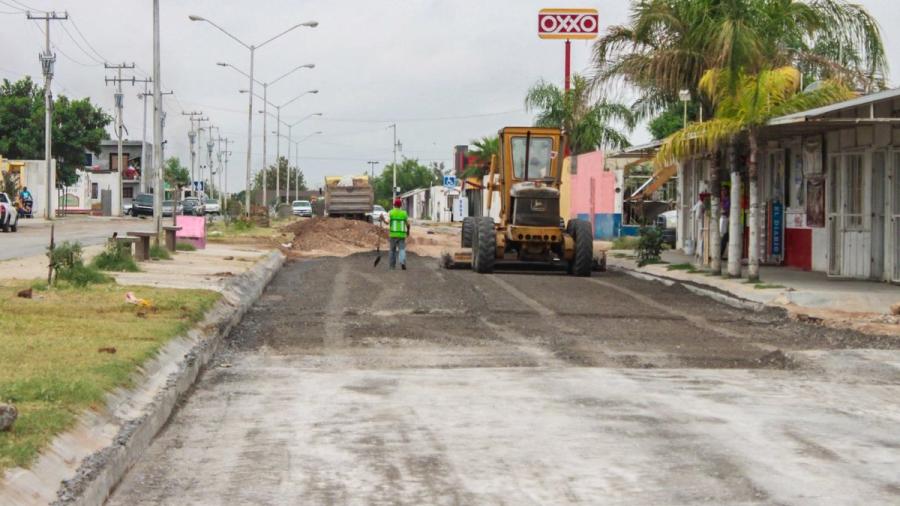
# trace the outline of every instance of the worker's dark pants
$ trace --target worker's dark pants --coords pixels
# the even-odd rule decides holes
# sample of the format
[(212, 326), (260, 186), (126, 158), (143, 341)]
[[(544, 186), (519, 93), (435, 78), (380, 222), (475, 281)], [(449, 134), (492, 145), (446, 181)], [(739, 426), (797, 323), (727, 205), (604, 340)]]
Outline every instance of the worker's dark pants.
[(402, 266), (406, 264), (406, 259), (405, 238), (390, 238), (390, 246), (389, 265), (391, 269), (395, 268), (399, 255), (399, 262)]

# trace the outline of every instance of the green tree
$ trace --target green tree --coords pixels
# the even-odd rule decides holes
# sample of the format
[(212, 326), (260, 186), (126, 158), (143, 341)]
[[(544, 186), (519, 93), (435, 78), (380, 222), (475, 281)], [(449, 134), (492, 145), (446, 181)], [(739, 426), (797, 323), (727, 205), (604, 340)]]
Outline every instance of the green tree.
[[(274, 191), (276, 188), (276, 179), (280, 177), (280, 184), (278, 187), (283, 193), (288, 187), (288, 178), (290, 182), (289, 190), (293, 191), (297, 184), (297, 178), (299, 177), (299, 186), (301, 191), (307, 191), (307, 187), (304, 174), (298, 167), (289, 167), (287, 158), (283, 157), (279, 157), (278, 162), (278, 167), (274, 164), (266, 168), (266, 182), (267, 192), (270, 197), (270, 200), (274, 202), (276, 198)], [(254, 191), (260, 191), (263, 187), (263, 172), (258, 172), (254, 179)]]
[[(76, 170), (83, 165), (85, 151), (99, 152), (101, 140), (108, 138), (106, 128), (113, 119), (101, 109), (93, 105), (88, 98), (72, 100), (62, 94), (54, 99), (53, 114), (53, 156), (57, 163), (57, 180), (59, 185), (73, 185), (78, 179)], [(44, 159), (44, 106), (43, 89), (35, 84), (29, 76), (15, 82), (4, 80), (0, 86), (0, 153), (9, 158), (34, 159)]]
[[(678, 104), (672, 106), (648, 122), (648, 128), (654, 139), (659, 140), (663, 139), (676, 132), (684, 127), (684, 108), (683, 104)], [(698, 120), (699, 102), (693, 101), (688, 103), (687, 112), (687, 118), (689, 122)]]
[[(791, 65), (804, 69), (804, 73), (817, 79), (831, 78), (844, 81), (851, 87), (872, 87), (881, 84), (887, 66), (883, 44), (877, 23), (864, 7), (841, 0), (643, 0), (633, 2), (628, 24), (612, 26), (593, 46), (594, 83), (612, 89), (623, 83), (636, 89), (640, 95), (632, 108), (644, 118), (678, 104), (679, 90), (686, 89), (698, 98), (700, 80), (706, 70), (713, 68), (728, 69), (732, 78), (741, 73), (756, 74), (765, 69)], [(738, 84), (732, 80), (729, 85), (733, 91)]]
[(635, 126), (635, 117), (627, 106), (602, 100), (594, 101), (592, 88), (588, 80), (576, 74), (572, 76), (572, 88), (568, 94), (556, 85), (541, 80), (528, 91), (525, 101), (526, 109), (537, 111), (535, 126), (562, 128), (568, 136), (568, 144), (574, 155), (602, 148), (614, 148), (618, 149), (631, 146), (625, 134), (613, 125), (622, 124), (626, 132), (630, 132)]
[[(759, 279), (759, 231), (758, 156), (759, 130), (772, 118), (830, 104), (853, 97), (853, 93), (844, 85), (836, 80), (824, 81), (814, 91), (800, 91), (800, 71), (791, 67), (783, 67), (764, 71), (754, 75), (742, 73), (732, 77), (729, 70), (709, 70), (700, 81), (701, 90), (715, 107), (715, 118), (702, 123), (693, 123), (667, 138), (661, 146), (656, 161), (663, 163), (716, 152), (725, 144), (731, 143), (740, 134), (746, 135), (749, 146), (748, 172), (750, 205), (749, 224), (750, 232), (748, 277), (752, 282)], [(732, 92), (731, 82), (737, 82), (737, 88)], [(728, 260), (738, 266), (739, 258), (733, 259)]]
[[(440, 183), (440, 179), (432, 168), (422, 164), (416, 159), (403, 159), (397, 166), (397, 185), (402, 192), (420, 188), (427, 188)], [(380, 175), (376, 177), (374, 182), (376, 202), (389, 209), (391, 205), (394, 163), (386, 165)]]

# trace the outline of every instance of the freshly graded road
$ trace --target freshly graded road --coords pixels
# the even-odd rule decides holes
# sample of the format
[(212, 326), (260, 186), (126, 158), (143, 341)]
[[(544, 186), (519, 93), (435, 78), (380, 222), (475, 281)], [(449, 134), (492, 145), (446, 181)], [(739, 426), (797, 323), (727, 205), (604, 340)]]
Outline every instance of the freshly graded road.
[(220, 355), (140, 462), (129, 472), (108, 503), (112, 505), (206, 504), (898, 504), (900, 496), (900, 337), (872, 337), (788, 321), (779, 313), (738, 310), (674, 288), (609, 271), (584, 280), (555, 273), (498, 273), (491, 275), (437, 269), (437, 260), (412, 256), (407, 272), (373, 269), (371, 255), (315, 259), (287, 264), (230, 338), (229, 350)]

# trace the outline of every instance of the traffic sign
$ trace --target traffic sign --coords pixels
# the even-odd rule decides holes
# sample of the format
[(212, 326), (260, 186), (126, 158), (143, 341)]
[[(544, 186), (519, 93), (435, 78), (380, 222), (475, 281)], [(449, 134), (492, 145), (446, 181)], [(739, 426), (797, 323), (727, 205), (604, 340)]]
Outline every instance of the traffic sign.
[(538, 33), (540, 38), (547, 39), (592, 39), (597, 37), (599, 25), (598, 11), (594, 9), (561, 9), (551, 8), (539, 10), (538, 19)]
[(443, 186), (449, 188), (455, 188), (457, 185), (457, 177), (453, 175), (444, 175), (443, 178)]

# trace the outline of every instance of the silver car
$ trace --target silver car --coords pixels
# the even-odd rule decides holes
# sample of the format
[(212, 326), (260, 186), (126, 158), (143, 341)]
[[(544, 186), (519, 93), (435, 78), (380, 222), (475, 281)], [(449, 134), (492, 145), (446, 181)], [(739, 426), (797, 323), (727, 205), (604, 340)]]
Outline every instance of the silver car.
[(292, 214), (295, 216), (308, 217), (312, 217), (313, 211), (311, 204), (308, 200), (296, 200), (292, 202)]
[(207, 197), (204, 199), (205, 211), (206, 214), (215, 214), (217, 215), (221, 213), (221, 208), (220, 204), (218, 200)]
[[(170, 200), (166, 200), (162, 202), (162, 215), (165, 217), (171, 217), (173, 214), (174, 201)], [(180, 202), (175, 209), (175, 214), (180, 214), (183, 212), (183, 208)]]
[(384, 217), (386, 220), (388, 213), (382, 206), (378, 205), (374, 205), (372, 212), (368, 214), (370, 223), (377, 223)]

